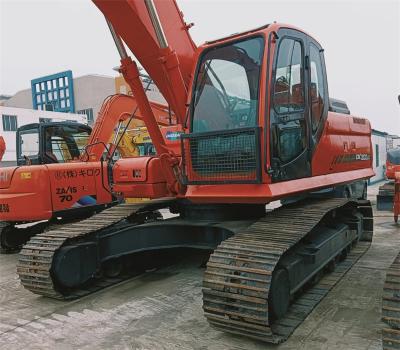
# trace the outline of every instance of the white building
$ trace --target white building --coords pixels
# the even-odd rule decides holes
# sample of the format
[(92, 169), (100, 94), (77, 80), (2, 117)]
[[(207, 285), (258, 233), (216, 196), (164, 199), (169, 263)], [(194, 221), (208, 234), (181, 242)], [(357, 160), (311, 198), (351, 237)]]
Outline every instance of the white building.
[[(92, 74), (85, 75), (80, 77), (72, 78), (72, 72), (66, 72), (58, 73), (49, 76), (35, 79), (32, 81), (43, 79), (50, 79), (50, 81), (46, 81), (42, 83), (44, 88), (46, 82), (48, 84), (53, 82), (59, 74), (69, 73), (71, 77), (68, 83), (74, 87), (70, 90), (74, 97), (65, 102), (71, 103), (72, 107), (68, 112), (72, 112), (80, 114), (85, 114), (88, 118), (88, 124), (93, 125), (97, 117), (105, 98), (116, 93), (129, 94), (129, 89), (121, 76), (116, 77)], [(0, 95), (0, 106), (13, 107), (43, 110), (42, 106), (34, 106), (34, 102), (31, 88), (19, 91), (14, 96)], [(153, 101), (166, 104), (165, 100), (154, 83), (150, 82), (148, 87), (149, 77), (143, 76), (143, 83), (146, 88), (149, 98)], [(43, 93), (43, 96), (54, 98), (58, 92), (55, 88), (51, 92)], [(65, 86), (58, 86), (58, 88), (65, 91), (60, 91), (60, 93), (68, 93)], [(35, 99), (39, 97), (34, 90)], [(53, 101), (47, 101), (49, 105)], [(72, 96), (62, 96), (63, 98)]]
[(385, 176), (387, 155), (387, 151), (393, 148), (400, 147), (400, 137), (396, 135), (390, 135), (387, 133), (372, 129), (372, 135), (373, 161), (373, 167), (376, 175), (370, 179), (370, 183), (385, 180)]
[(370, 183), (372, 183), (386, 179), (385, 178), (385, 167), (386, 159), (387, 145), (386, 147), (387, 142), (386, 138), (388, 134), (374, 129), (372, 129), (372, 135), (371, 135), (373, 154), (373, 168), (376, 175), (370, 179)]
[[(73, 90), (73, 108), (68, 112), (72, 112), (80, 114), (85, 114), (88, 118), (89, 125), (93, 124), (105, 98), (110, 95), (115, 94), (115, 81), (114, 77), (100, 75), (90, 74), (72, 79)], [(13, 107), (31, 109), (36, 109), (41, 110), (33, 105), (32, 89), (28, 88), (17, 92), (14, 96), (6, 96), (2, 99), (0, 99), (0, 106)], [(52, 79), (51, 75), (48, 79)]]
[(72, 121), (87, 124), (87, 117), (83, 114), (79, 114), (56, 112), (19, 108), (0, 106), (0, 113), (1, 117), (0, 126), (0, 135), (4, 138), (6, 145), (6, 151), (0, 164), (1, 166), (16, 165), (16, 134), (17, 128), (26, 124), (53, 121), (53, 122), (60, 121)]

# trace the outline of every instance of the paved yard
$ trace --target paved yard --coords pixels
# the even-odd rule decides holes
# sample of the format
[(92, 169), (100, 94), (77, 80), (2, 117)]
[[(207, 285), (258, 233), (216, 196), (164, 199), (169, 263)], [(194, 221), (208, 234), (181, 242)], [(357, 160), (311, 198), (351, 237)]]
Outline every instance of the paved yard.
[[(272, 346), (219, 332), (209, 326), (202, 314), (201, 288), (202, 280), (201, 256), (194, 255), (173, 266), (146, 274), (73, 302), (59, 302), (36, 296), (25, 290), (20, 286), (15, 270), (17, 255), (0, 255), (0, 349), (136, 349), (140, 350), (175, 349), (278, 349), (346, 349), (381, 349), (380, 332), (382, 325), (380, 321), (381, 296), (385, 270), (391, 263), (400, 248), (400, 226), (395, 226), (390, 212), (378, 212), (375, 221), (375, 233), (373, 243), (369, 250), (333, 289), (295, 332), (287, 342), (279, 346)], [(371, 200), (375, 200), (377, 189), (377, 184), (370, 189)]]

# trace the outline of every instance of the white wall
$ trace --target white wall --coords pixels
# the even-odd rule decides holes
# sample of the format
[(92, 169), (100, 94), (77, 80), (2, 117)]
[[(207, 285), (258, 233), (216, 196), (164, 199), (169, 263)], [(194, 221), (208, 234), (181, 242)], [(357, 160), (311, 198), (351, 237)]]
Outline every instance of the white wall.
[[(385, 179), (385, 174), (386, 152), (386, 137), (380, 135), (372, 134), (371, 140), (372, 138), (373, 158), (373, 168), (376, 175), (370, 179), (370, 182), (374, 182), (379, 181)], [(377, 164), (377, 154), (376, 152), (378, 146), (379, 162), (379, 164)]]
[(18, 127), (32, 123), (38, 123), (40, 118), (48, 118), (52, 121), (64, 121), (68, 120), (72, 121), (76, 121), (80, 123), (87, 124), (87, 119), (85, 115), (78, 114), (44, 111), (20, 108), (0, 106), (0, 135), (2, 135), (6, 144), (6, 151), (0, 164), (3, 166), (16, 164), (16, 131), (3, 131), (3, 124), (2, 115), (13, 115), (17, 116), (17, 123)]
[(1, 105), (8, 107), (14, 107), (31, 109), (33, 108), (32, 101), (32, 95), (30, 87), (29, 89), (26, 89), (19, 91), (14, 95), (8, 99), (2, 101)]
[(111, 95), (115, 94), (115, 81), (114, 77), (110, 77), (97, 75), (86, 75), (78, 78), (74, 78), (74, 88), (75, 108), (75, 112), (86, 109), (93, 108), (93, 116), (94, 120), (95, 120), (105, 98)]

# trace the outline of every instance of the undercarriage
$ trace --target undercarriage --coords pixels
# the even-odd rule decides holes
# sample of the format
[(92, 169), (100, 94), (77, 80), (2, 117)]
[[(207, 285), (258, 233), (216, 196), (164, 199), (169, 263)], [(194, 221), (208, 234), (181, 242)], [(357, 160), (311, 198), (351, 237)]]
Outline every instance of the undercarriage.
[(105, 204), (82, 207), (56, 212), (50, 220), (46, 220), (35, 222), (8, 222), (0, 221), (0, 253), (4, 253), (8, 254), (20, 251), (24, 244), (28, 242), (32, 237), (41, 233), (58, 229), (65, 224), (70, 224), (87, 218), (96, 213), (100, 212), (106, 208), (111, 207), (117, 204), (117, 200), (112, 202)]
[[(37, 294), (63, 300), (81, 297), (142, 272), (151, 267), (145, 259), (137, 259), (140, 254), (152, 253), (150, 260), (161, 261), (163, 253), (178, 248), (212, 251), (204, 276), (203, 297), (205, 315), (210, 323), (219, 329), (268, 342), (277, 343), (284, 341), (355, 262), (367, 249), (372, 238), (373, 221), (370, 202), (338, 198), (325, 199), (310, 199), (291, 204), (266, 212), (263, 205), (193, 205), (173, 199), (163, 199), (133, 204), (122, 204), (108, 209), (85, 220), (34, 236), (22, 249), (17, 269), (21, 281), (24, 287)], [(159, 209), (168, 209), (181, 215), (163, 220), (159, 214)], [(330, 272), (327, 283), (322, 278), (326, 272)]]

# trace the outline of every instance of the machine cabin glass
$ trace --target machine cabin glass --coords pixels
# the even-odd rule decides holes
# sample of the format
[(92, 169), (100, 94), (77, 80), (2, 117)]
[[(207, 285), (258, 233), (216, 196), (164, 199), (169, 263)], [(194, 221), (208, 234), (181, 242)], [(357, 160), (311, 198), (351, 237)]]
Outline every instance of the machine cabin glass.
[(88, 139), (90, 135), (90, 131), (88, 129), (77, 126), (51, 126), (44, 129), (44, 156), (47, 163), (63, 163), (72, 160), (78, 160), (83, 149), (87, 144)]
[(264, 49), (264, 37), (254, 36), (244, 39), (235, 41), (228, 44), (222, 44), (205, 50), (199, 60), (191, 105), (191, 134), (182, 135), (184, 148), (183, 155), (184, 170), (187, 183), (198, 184), (227, 183), (259, 183), (261, 179), (260, 152), (260, 141), (258, 117), (260, 76)]
[(61, 123), (39, 123), (23, 126), (17, 130), (17, 165), (63, 163), (72, 160), (78, 160), (81, 154), (88, 141), (92, 129), (86, 125), (60, 122)]
[(17, 142), (21, 146), (16, 148), (19, 149), (18, 159), (22, 159), (26, 157), (38, 156), (39, 152), (39, 132), (38, 128), (33, 128), (21, 131), (18, 136)]
[(276, 182), (311, 176), (311, 168), (312, 154), (319, 140), (327, 116), (328, 108), (327, 97), (328, 99), (325, 67), (321, 48), (317, 42), (307, 35), (297, 30), (283, 28), (278, 31), (278, 39), (276, 43), (272, 71), (271, 88), (269, 92), (271, 96), (270, 117), (270, 156), (272, 181)]
[(192, 104), (192, 132), (206, 132), (220, 130), (236, 129), (246, 127), (256, 127), (258, 119), (258, 113), (259, 86), (264, 40), (260, 37), (254, 37), (249, 39), (239, 41), (221, 46), (217, 46), (207, 50), (202, 56), (199, 63)]

